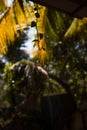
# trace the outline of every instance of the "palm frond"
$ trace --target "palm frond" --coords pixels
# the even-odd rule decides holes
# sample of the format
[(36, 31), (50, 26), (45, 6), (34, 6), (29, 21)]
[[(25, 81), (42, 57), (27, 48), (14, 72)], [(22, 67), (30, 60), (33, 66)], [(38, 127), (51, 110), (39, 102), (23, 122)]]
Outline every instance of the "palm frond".
[(74, 19), (70, 26), (66, 32), (64, 36), (65, 39), (75, 36), (77, 36), (78, 34), (79, 38), (86, 38), (87, 32), (87, 18), (83, 18), (82, 20), (80, 19), (74, 18)]
[(0, 20), (0, 54), (5, 54), (7, 52), (7, 48), (8, 44), (13, 43), (13, 42), (15, 39), (17, 35), (17, 23), (21, 28), (21, 26), (23, 23), (26, 24), (26, 21), (24, 15), (20, 6), (19, 5), (17, 0), (15, 0), (13, 3), (12, 7), (7, 8)]
[(26, 19), (24, 14), (22, 10), (18, 1), (19, 0), (15, 0), (15, 2), (13, 6), (13, 10), (16, 20), (17, 24), (21, 27), (20, 28), (23, 26), (21, 25), (25, 23), (26, 25)]
[[(39, 48), (37, 52), (35, 57), (39, 57), (38, 58), (42, 64), (43, 63), (44, 63), (45, 60), (48, 59), (48, 55), (49, 55), (48, 49), (51, 44), (50, 42), (49, 44), (49, 38), (51, 42), (52, 40), (52, 43), (57, 42), (59, 39), (59, 33), (63, 31), (61, 30), (64, 30), (65, 25), (64, 24), (64, 19), (62, 14), (56, 11), (47, 9), (46, 7), (42, 6), (41, 5), (40, 12), (40, 18), (38, 20), (38, 28), (39, 32), (43, 34), (44, 35), (43, 39), (39, 40), (39, 43), (37, 44), (39, 47)], [(46, 44), (43, 44), (44, 43)]]
[(55, 31), (55, 32), (57, 35), (60, 29), (61, 32), (64, 27), (64, 20), (63, 15), (59, 12), (55, 10), (50, 10), (49, 8), (47, 16), (50, 22), (52, 27)]
[(14, 41), (16, 29), (16, 24), (12, 15), (12, 8), (9, 8), (9, 10), (5, 17), (3, 17), (0, 23), (0, 54), (8, 52), (7, 51), (7, 44)]

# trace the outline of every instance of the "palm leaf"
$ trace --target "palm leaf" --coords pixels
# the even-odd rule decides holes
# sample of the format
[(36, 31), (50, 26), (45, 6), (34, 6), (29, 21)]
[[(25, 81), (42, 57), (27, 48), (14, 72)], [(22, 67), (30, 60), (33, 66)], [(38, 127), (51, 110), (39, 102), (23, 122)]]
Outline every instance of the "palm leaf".
[(64, 36), (65, 39), (75, 36), (77, 36), (78, 34), (79, 38), (86, 38), (87, 32), (87, 18), (83, 18), (82, 20), (80, 19), (74, 18), (74, 19), (71, 24), (67, 31), (66, 32)]
[(44, 17), (46, 17), (45, 21), (46, 19), (46, 26), (45, 27), (46, 33), (50, 38), (51, 40), (50, 41), (58, 42), (56, 41), (58, 41), (60, 37), (59, 35), (62, 31), (63, 32), (65, 26), (64, 21), (63, 14), (62, 14), (59, 12), (55, 10), (53, 10), (47, 9), (47, 16)]
[[(39, 48), (35, 56), (36, 60), (38, 58), (40, 62), (41, 63), (43, 64), (45, 60), (49, 59), (48, 58), (48, 54), (49, 56), (50, 51), (48, 51), (48, 49), (51, 45), (51, 43), (54, 44), (52, 43), (58, 42), (59, 38), (59, 33), (63, 31), (61, 30), (64, 30), (65, 25), (64, 24), (64, 19), (62, 14), (56, 11), (47, 9), (46, 7), (42, 6), (40, 8), (40, 17), (38, 21), (38, 30), (39, 30), (38, 32), (42, 33), (45, 37), (42, 38), (44, 39), (38, 40), (40, 42), (35, 45), (38, 45)], [(49, 41), (50, 38), (50, 43)]]
[(22, 27), (25, 22), (26, 25), (26, 21), (25, 16), (22, 10), (22, 8), (21, 8), (19, 3), (18, 0), (15, 0), (15, 2), (13, 6), (13, 11), (17, 21), (16, 21), (19, 26)]
[(21, 8), (17, 0), (15, 0), (13, 3), (12, 7), (7, 8), (0, 20), (0, 54), (5, 54), (7, 51), (8, 44), (13, 43), (16, 37), (14, 36), (17, 36), (17, 27), (16, 29), (17, 25), (16, 27), (17, 24), (21, 27), (22, 24), (26, 24), (26, 20), (23, 13)]

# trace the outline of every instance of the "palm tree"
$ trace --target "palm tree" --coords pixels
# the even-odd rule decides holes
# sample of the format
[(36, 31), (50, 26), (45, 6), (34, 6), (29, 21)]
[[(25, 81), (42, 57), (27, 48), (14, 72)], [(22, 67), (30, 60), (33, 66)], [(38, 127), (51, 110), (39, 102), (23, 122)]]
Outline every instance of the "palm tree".
[[(83, 94), (84, 90), (87, 92), (86, 86), (87, 82), (87, 59), (87, 47), (81, 46), (80, 41), (81, 39), (85, 41), (86, 40), (87, 24), (87, 19), (83, 18), (82, 20), (78, 19), (71, 18), (67, 15), (54, 10), (48, 9), (45, 7), (40, 6), (35, 3), (33, 5), (31, 4), (32, 11), (31, 9), (31, 12), (28, 7), (24, 10), (23, 6), (20, 1), (14, 0), (12, 6), (10, 7), (3, 6), (2, 10), (3, 14), (1, 17), (0, 26), (0, 44), (1, 48), (0, 49), (0, 53), (6, 53), (8, 44), (12, 43), (18, 35), (17, 26), (18, 28), (17, 24), (21, 28), (24, 23), (26, 24), (26, 21), (25, 16), (27, 16), (31, 19), (31, 23), (29, 23), (31, 27), (35, 27), (37, 31), (37, 33), (34, 41), (32, 41), (36, 43), (34, 45), (38, 47), (38, 50), (33, 60), (39, 63), (38, 61), (39, 59), (41, 64), (42, 62), (43, 67), (49, 72), (50, 80), (50, 86), (52, 87), (52, 91), (56, 90), (56, 94), (59, 90), (58, 87), (61, 86), (65, 87), (66, 91), (70, 93), (72, 91), (79, 100), (77, 101), (81, 100), (81, 94)], [(44, 64), (45, 59), (47, 60), (46, 64)], [(30, 12), (28, 15), (28, 11), (30, 11)], [(27, 15), (25, 15), (26, 12)], [(29, 15), (31, 16), (30, 18)]]

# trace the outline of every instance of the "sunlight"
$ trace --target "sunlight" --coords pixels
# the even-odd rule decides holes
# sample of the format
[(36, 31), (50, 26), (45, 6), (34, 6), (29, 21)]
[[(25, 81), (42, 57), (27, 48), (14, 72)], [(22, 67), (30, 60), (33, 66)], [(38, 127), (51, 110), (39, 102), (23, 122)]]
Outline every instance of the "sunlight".
[(23, 45), (25, 46), (21, 46), (21, 48), (20, 49), (25, 51), (25, 53), (27, 53), (30, 57), (31, 58), (35, 57), (34, 56), (35, 51), (36, 52), (38, 48), (36, 47), (34, 47), (34, 45), (33, 41), (35, 38), (36, 33), (36, 29), (34, 28), (29, 27), (28, 31), (26, 31), (26, 34), (28, 38), (29, 39), (25, 41)]
[(11, 6), (13, 1), (14, 0), (5, 0), (6, 4), (9, 6)]

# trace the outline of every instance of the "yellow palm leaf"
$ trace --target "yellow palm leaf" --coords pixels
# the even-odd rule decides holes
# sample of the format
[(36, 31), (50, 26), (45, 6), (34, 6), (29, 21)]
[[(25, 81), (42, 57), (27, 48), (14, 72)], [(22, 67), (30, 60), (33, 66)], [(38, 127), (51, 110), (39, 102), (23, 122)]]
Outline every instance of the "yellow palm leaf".
[[(7, 10), (5, 12), (3, 17), (1, 18), (0, 23), (0, 55), (1, 53), (4, 54), (7, 52), (7, 48), (8, 44), (12, 43), (15, 39), (15, 36), (17, 36), (17, 28), (16, 28), (17, 26), (15, 25), (19, 24), (21, 28), (21, 24), (25, 23), (26, 25), (26, 20), (23, 13), (21, 8), (17, 0), (15, 0), (12, 6), (13, 7), (7, 8)], [(0, 3), (1, 5), (1, 1)]]
[(36, 53), (35, 58), (39, 60), (41, 64), (44, 64), (45, 61), (48, 57), (47, 48), (46, 44), (45, 39), (41, 39), (38, 46), (39, 46), (39, 48), (37, 52)]
[(74, 19), (72, 23), (66, 32), (64, 36), (65, 39), (69, 38), (73, 36), (76, 36), (77, 35), (81, 37), (81, 36), (84, 37), (85, 35), (84, 36), (85, 32), (87, 35), (87, 18), (80, 19), (74, 18)]

